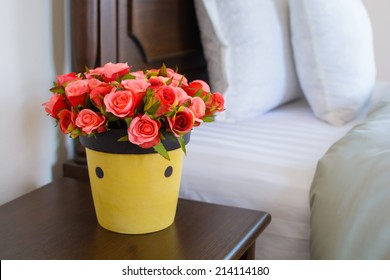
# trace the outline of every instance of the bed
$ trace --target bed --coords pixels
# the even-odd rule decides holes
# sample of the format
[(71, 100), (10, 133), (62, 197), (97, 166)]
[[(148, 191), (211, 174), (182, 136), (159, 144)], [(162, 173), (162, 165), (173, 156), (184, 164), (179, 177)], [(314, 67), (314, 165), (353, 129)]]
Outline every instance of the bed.
[[(266, 211), (272, 215), (272, 222), (256, 242), (256, 258), (261, 259), (339, 259), (390, 258), (390, 221), (388, 216), (390, 203), (389, 179), (371, 173), (379, 168), (384, 172), (388, 167), (390, 145), (388, 141), (390, 86), (376, 80), (370, 36), (369, 22), (360, 1), (349, 4), (328, 1), (327, 11), (337, 8), (338, 13), (330, 25), (358, 28), (365, 37), (337, 38), (343, 47), (340, 51), (341, 61), (324, 70), (328, 80), (327, 87), (335, 89), (333, 96), (314, 96), (309, 93), (319, 91), (314, 70), (316, 61), (310, 60), (312, 38), (307, 38), (307, 24), (298, 13), (304, 8), (316, 15), (311, 27), (317, 27), (330, 16), (318, 17), (319, 8), (302, 1), (272, 0), (257, 1), (245, 0), (238, 6), (237, 1), (199, 0), (191, 1), (169, 0), (151, 0), (85, 1), (71, 0), (72, 66), (74, 71), (81, 71), (85, 65), (91, 68), (107, 62), (127, 62), (136, 69), (145, 69), (163, 64), (184, 72), (189, 80), (202, 79), (209, 81), (211, 87), (225, 94), (227, 111), (219, 120), (192, 132), (184, 165), (180, 195), (184, 198)], [(64, 165), (64, 175), (87, 180), (84, 149), (75, 141), (74, 159)], [(324, 107), (329, 104), (344, 107), (343, 113), (329, 113)], [(367, 157), (380, 165), (363, 165)], [(326, 36), (316, 38), (321, 45), (327, 45)], [(326, 50), (322, 58), (325, 66), (330, 61)], [(353, 178), (361, 172), (360, 182)], [(306, 21), (313, 21), (309, 12)], [(380, 148), (370, 150), (370, 145)], [(376, 139), (383, 139), (379, 145)], [(364, 244), (360, 250), (358, 244)]]

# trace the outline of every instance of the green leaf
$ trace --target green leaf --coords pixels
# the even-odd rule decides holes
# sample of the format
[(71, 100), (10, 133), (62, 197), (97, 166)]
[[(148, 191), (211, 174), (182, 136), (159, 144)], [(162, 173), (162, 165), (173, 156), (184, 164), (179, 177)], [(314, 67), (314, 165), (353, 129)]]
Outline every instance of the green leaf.
[(89, 94), (86, 99), (85, 107), (87, 108), (91, 108), (95, 107), (92, 101), (89, 96)]
[(82, 132), (80, 128), (75, 128), (77, 129), (72, 130), (69, 135), (70, 137), (74, 139), (75, 138), (83, 134), (82, 133)]
[(129, 73), (128, 73), (123, 76), (121, 78), (122, 82), (124, 80), (131, 79), (135, 79), (137, 78)]
[(147, 99), (144, 99), (144, 104), (145, 102), (144, 107), (144, 111), (148, 111), (151, 107), (153, 104), (153, 99), (149, 99), (151, 98)]
[(160, 106), (160, 101), (158, 101), (154, 103), (150, 108), (146, 110), (148, 114), (148, 115), (153, 116), (155, 115), (157, 111)]
[(183, 150), (183, 151), (186, 156), (186, 148), (185, 141), (183, 137), (184, 136), (180, 136), (176, 139), (178, 139), (180, 145), (182, 150)]
[(167, 69), (165, 64), (163, 63), (162, 67), (160, 68), (159, 75), (165, 77), (167, 76)]
[(202, 88), (201, 90), (200, 88), (194, 95), (194, 97), (201, 97), (203, 92)]
[(153, 146), (153, 149), (162, 156), (166, 159), (170, 161), (170, 158), (168, 153), (166, 149), (162, 143), (161, 140), (157, 145)]
[(117, 140), (119, 142), (129, 141), (128, 136), (129, 135), (126, 135), (122, 137)]
[(121, 81), (121, 76), (120, 78), (119, 74), (116, 74), (116, 81), (119, 85)]
[(172, 118), (176, 113), (177, 110), (173, 109), (172, 111), (169, 111), (163, 115), (166, 116), (168, 118)]
[(209, 98), (211, 97), (211, 93), (208, 93), (202, 97), (203, 101), (206, 103)]
[(213, 122), (215, 118), (215, 116), (205, 116), (201, 119), (205, 122)]
[(110, 114), (107, 118), (107, 122), (114, 122), (119, 120), (120, 119), (116, 116), (112, 114)]
[[(80, 73), (77, 75), (81, 77), (79, 78), (86, 79), (86, 77), (84, 73)], [(65, 84), (67, 84), (66, 82)]]
[(182, 104), (182, 106), (187, 107), (189, 107), (191, 104), (191, 99), (188, 100)]
[(115, 92), (127, 90), (125, 88), (120, 86), (121, 85), (116, 84), (118, 85), (115, 85), (116, 89), (115, 88)]
[(147, 89), (146, 93), (143, 99), (144, 107), (144, 111), (145, 111), (149, 110), (152, 105), (153, 105), (154, 99), (154, 91), (149, 89)]
[(170, 85), (172, 83), (173, 79), (173, 77), (169, 78), (166, 82), (165, 81), (166, 85)]
[(126, 118), (124, 119), (126, 123), (127, 127), (129, 127), (131, 122), (133, 119), (133, 117), (128, 117), (130, 118)]
[(60, 86), (55, 86), (57, 87), (53, 87), (49, 90), (54, 93), (65, 94), (65, 90), (64, 87)]
[[(178, 84), (178, 87), (181, 87), (182, 81), (183, 83), (184, 75), (182, 75), (180, 80)], [(177, 72), (177, 71), (176, 70), (176, 72)]]
[(94, 78), (98, 79), (100, 81), (104, 82), (104, 80), (101, 76), (96, 74), (94, 74), (90, 75)]

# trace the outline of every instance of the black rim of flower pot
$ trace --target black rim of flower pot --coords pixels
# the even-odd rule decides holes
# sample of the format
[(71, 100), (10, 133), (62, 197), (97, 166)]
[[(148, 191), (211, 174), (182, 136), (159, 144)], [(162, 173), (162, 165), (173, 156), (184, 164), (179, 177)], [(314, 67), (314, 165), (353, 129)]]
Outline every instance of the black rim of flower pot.
[[(109, 131), (101, 133), (97, 133), (93, 136), (80, 136), (80, 143), (85, 147), (89, 149), (101, 152), (120, 154), (145, 154), (156, 153), (156, 151), (152, 148), (145, 149), (128, 141), (119, 141), (117, 140), (124, 136), (128, 134), (126, 129), (112, 129)], [(162, 142), (167, 151), (174, 150), (180, 148), (179, 141), (171, 134), (163, 132), (165, 138)], [(188, 133), (183, 136), (186, 145), (190, 139), (190, 133)]]

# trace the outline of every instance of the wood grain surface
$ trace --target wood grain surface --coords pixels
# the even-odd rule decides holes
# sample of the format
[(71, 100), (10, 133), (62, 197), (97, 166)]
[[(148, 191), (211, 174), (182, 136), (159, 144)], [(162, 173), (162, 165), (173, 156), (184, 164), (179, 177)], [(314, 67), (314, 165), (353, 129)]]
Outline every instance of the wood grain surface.
[(270, 222), (271, 218), (268, 213), (179, 199), (178, 208), (174, 224), (164, 230), (155, 233), (139, 235), (128, 235), (111, 232), (99, 226), (96, 219), (89, 183), (67, 178), (62, 178), (6, 204), (0, 206), (0, 259), (7, 259), (184, 259), (229, 259), (254, 258), (253, 248), (255, 240)]

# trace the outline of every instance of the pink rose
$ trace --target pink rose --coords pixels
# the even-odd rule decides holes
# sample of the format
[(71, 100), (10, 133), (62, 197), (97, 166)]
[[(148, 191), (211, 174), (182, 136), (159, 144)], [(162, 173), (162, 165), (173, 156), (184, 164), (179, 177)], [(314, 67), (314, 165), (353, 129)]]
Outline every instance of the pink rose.
[(65, 100), (64, 96), (56, 93), (52, 95), (52, 96), (48, 102), (42, 104), (44, 107), (45, 105), (45, 111), (51, 116), (56, 119), (58, 119), (58, 113), (63, 109), (65, 109), (69, 107)]
[(75, 123), (77, 127), (81, 128), (82, 132), (89, 134), (97, 130), (102, 131), (100, 127), (104, 125), (105, 121), (105, 117), (89, 109), (82, 109), (78, 114), (76, 118)]
[(93, 76), (102, 76), (103, 74), (104, 68), (102, 67), (98, 67), (94, 69), (89, 69), (89, 72), (88, 73), (84, 73), (87, 79), (91, 79), (95, 77)]
[(195, 80), (190, 83), (189, 83), (188, 87), (183, 87), (187, 93), (188, 95), (193, 96), (199, 92), (201, 92), (200, 98), (201, 97), (202, 97), (206, 95), (206, 94), (210, 92), (210, 88), (208, 84), (205, 82), (201, 80)]
[(106, 112), (110, 112), (116, 116), (121, 118), (133, 116), (136, 103), (136, 102), (135, 98), (132, 92), (127, 90), (117, 91), (115, 93), (114, 89), (112, 92), (104, 96), (104, 103), (106, 107)]
[(116, 77), (121, 77), (128, 73), (130, 69), (130, 68), (127, 63), (118, 63), (114, 64), (112, 63), (108, 63), (104, 65), (103, 70), (103, 79), (107, 82), (112, 81), (114, 81), (118, 78)]
[(169, 82), (168, 81), (172, 82), (172, 80), (170, 78), (162, 76), (156, 76), (158, 77), (154, 77), (159, 80), (165, 85), (171, 85), (167, 83)]
[(180, 87), (174, 87), (174, 90), (178, 99), (178, 105), (180, 105), (186, 102), (191, 99), (191, 97), (187, 95), (187, 93)]
[(112, 91), (113, 89), (110, 85), (102, 83), (101, 85), (92, 89), (89, 95), (90, 97), (90, 98), (97, 108), (103, 108), (104, 102), (104, 97)]
[(216, 92), (212, 94), (206, 102), (207, 113), (210, 114), (214, 113), (215, 111), (222, 112), (224, 109), (224, 98), (222, 94), (218, 92)]
[(129, 79), (122, 81), (121, 84), (124, 88), (130, 90), (135, 93), (140, 92), (145, 92), (149, 85), (150, 84), (146, 81), (142, 79)]
[(135, 117), (131, 122), (128, 128), (128, 135), (129, 141), (143, 148), (150, 148), (156, 145), (160, 142), (159, 130), (161, 125), (158, 121), (152, 120), (148, 115), (144, 115), (140, 117), (139, 116)]
[(91, 78), (87, 80), (90, 90), (92, 90), (97, 87), (104, 85), (108, 85), (108, 84), (99, 80), (95, 78)]
[(80, 79), (75, 72), (70, 72), (70, 73), (62, 75), (58, 75), (57, 78), (57, 84), (58, 86), (62, 86), (66, 83), (70, 81), (77, 80), (79, 80)]
[(222, 94), (218, 92), (216, 92), (211, 95), (213, 102), (214, 107), (215, 107), (218, 112), (222, 112), (224, 109), (224, 98)]
[(179, 101), (176, 95), (174, 88), (170, 86), (161, 86), (163, 87), (159, 88), (155, 94), (155, 99), (160, 102), (160, 106), (157, 112), (157, 116), (160, 116), (166, 113), (171, 110), (176, 106), (177, 106)]
[(202, 118), (205, 114), (206, 108), (206, 106), (203, 100), (199, 97), (195, 97), (191, 99), (191, 103), (189, 108), (192, 112), (194, 115), (196, 123), (197, 122), (203, 122)]
[(128, 79), (123, 81), (122, 80), (121, 84), (125, 89), (129, 90), (133, 93), (136, 100), (136, 106), (140, 105), (140, 104), (142, 100), (145, 95), (147, 89), (149, 85), (149, 84), (146, 80), (142, 79)]
[(176, 72), (172, 69), (171, 68), (167, 68), (167, 77), (172, 78), (172, 82), (171, 85), (175, 87), (177, 87), (181, 80), (181, 85), (179, 86), (184, 86), (184, 87), (188, 86), (188, 82), (187, 78), (180, 74)]
[(194, 116), (191, 110), (185, 107), (181, 107), (178, 111), (173, 117), (169, 118), (168, 119), (168, 123), (171, 130), (176, 137), (178, 137), (187, 133), (192, 130), (195, 120)]
[(103, 108), (103, 102), (104, 96), (111, 92), (114, 88), (107, 83), (103, 82), (95, 78), (92, 78), (88, 80), (88, 83), (91, 91), (90, 92), (89, 96), (97, 108)]
[(140, 70), (139, 71), (131, 72), (130, 74), (135, 77), (137, 78), (135, 79), (146, 79), (146, 76), (144, 72)]
[(76, 114), (72, 109), (72, 112), (66, 108), (59, 113), (59, 122), (60, 130), (65, 134), (67, 134), (71, 132), (76, 128), (75, 125)]
[(88, 83), (88, 81), (84, 80), (75, 80), (77, 81), (70, 82), (65, 88), (65, 92), (67, 97), (69, 101), (72, 106), (76, 106), (80, 105), (85, 106), (87, 95), (89, 94), (90, 90)]
[(157, 78), (150, 78), (148, 81), (150, 85), (149, 88), (155, 90), (156, 90), (161, 87), (165, 85), (164, 82)]

